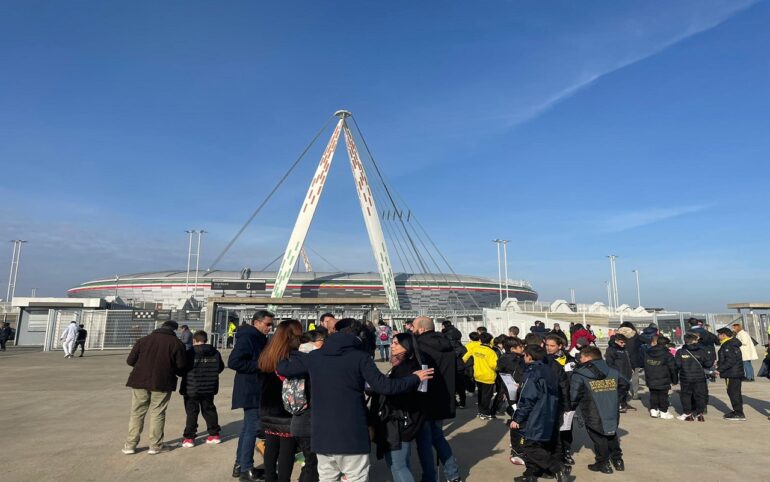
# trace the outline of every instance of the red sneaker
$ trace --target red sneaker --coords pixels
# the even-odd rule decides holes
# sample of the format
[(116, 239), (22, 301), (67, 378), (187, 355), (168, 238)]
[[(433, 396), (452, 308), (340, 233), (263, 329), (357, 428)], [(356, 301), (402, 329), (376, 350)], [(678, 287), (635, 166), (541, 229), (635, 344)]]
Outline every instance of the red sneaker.
[(192, 439), (184, 439), (182, 445), (182, 447), (186, 448), (190, 448), (194, 447), (194, 440)]
[(208, 436), (206, 440), (206, 443), (209, 444), (217, 444), (221, 443), (221, 440), (219, 435), (214, 435), (212, 436)]

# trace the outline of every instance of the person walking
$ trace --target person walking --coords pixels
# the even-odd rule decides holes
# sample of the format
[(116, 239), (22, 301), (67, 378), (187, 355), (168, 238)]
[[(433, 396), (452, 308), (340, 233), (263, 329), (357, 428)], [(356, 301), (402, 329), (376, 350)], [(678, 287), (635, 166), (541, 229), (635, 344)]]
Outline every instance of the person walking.
[(248, 482), (262, 480), (264, 470), (254, 468), (254, 453), (258, 434), (261, 430), (259, 409), (260, 405), (261, 389), (258, 377), (258, 360), (267, 342), (267, 335), (272, 330), (274, 315), (268, 311), (259, 310), (253, 316), (250, 324), (244, 324), (235, 332), (235, 344), (227, 362), (228, 367), (236, 372), (234, 379), (231, 409), (243, 409), (243, 422), (236, 450), (236, 459), (233, 469), (232, 476)]
[(218, 423), (218, 415), (214, 400), (219, 388), (219, 375), (225, 368), (221, 355), (218, 350), (208, 343), (206, 331), (196, 331), (193, 335), (193, 350), (187, 350), (187, 369), (180, 386), (180, 393), (183, 397), (186, 416), (186, 424), (183, 434), (183, 448), (194, 448), (198, 425), (198, 417), (201, 413), (207, 425), (208, 436), (206, 440), (206, 444), (219, 444), (221, 428)]
[[(617, 370), (619, 374), (628, 380), (632, 380), (633, 371), (631, 358), (627, 350), (627, 346), (628, 338), (621, 333), (616, 333), (609, 343), (605, 353), (605, 360), (608, 366)], [(629, 410), (636, 411), (635, 407), (631, 406), (628, 402), (630, 398), (630, 394), (627, 390), (619, 394), (620, 412), (625, 413)], [(625, 327), (625, 330), (631, 330)]]
[(73, 320), (64, 329), (60, 338), (62, 342), (63, 349), (65, 353), (65, 358), (73, 358), (74, 354), (74, 349), (77, 338), (78, 331), (78, 327), (77, 322)]
[(73, 350), (73, 356), (75, 351), (77, 351), (78, 345), (81, 349), (79, 357), (84, 357), (84, 350), (86, 341), (88, 334), (87, 330), (84, 329), (84, 325), (80, 324), (77, 334), (77, 338)]
[[(418, 391), (389, 396), (374, 394), (371, 402), (370, 415), (374, 421), (374, 435), (373, 440), (377, 447), (377, 459), (384, 457), (389, 468), (394, 482), (415, 482), (410, 466), (411, 441), (415, 439), (425, 420), (425, 413), (421, 410)], [(401, 378), (421, 369), (421, 361), (416, 339), (411, 333), (402, 333), (393, 337), (391, 347), (391, 370), (386, 375), (390, 378)]]
[(165, 416), (171, 393), (176, 390), (177, 376), (184, 374), (187, 364), (184, 346), (174, 334), (179, 325), (174, 321), (168, 321), (148, 335), (139, 339), (134, 345), (126, 360), (127, 364), (133, 367), (125, 386), (132, 388), (132, 398), (127, 439), (122, 450), (124, 454), (134, 454), (142, 433), (146, 414), (150, 412), (149, 431), (149, 449), (148, 454), (153, 455), (160, 453), (164, 450), (163, 441), (164, 436)]
[(384, 362), (390, 360), (390, 348), (393, 335), (392, 330), (383, 320), (379, 320), (376, 332), (376, 344), (379, 351), (380, 358), (379, 361)]
[(725, 420), (738, 421), (745, 421), (746, 419), (743, 409), (742, 388), (742, 380), (745, 375), (742, 360), (741, 347), (741, 343), (734, 335), (730, 328), (724, 327), (716, 330), (721, 344), (718, 353), (717, 371), (720, 377), (725, 380), (728, 396), (732, 405), (733, 411), (722, 416)]
[[(435, 369), (434, 377), (427, 385), (427, 391), (420, 397), (423, 403), (426, 420), (415, 438), (422, 471), (422, 482), (436, 482), (437, 478), (434, 449), (444, 469), (444, 475), (448, 481), (460, 481), (460, 467), (443, 432), (443, 421), (455, 418), (456, 412), (455, 397), (456, 385), (457, 355), (447, 337), (441, 333), (435, 331), (435, 325), (431, 318), (421, 316), (414, 319), (413, 325), (424, 364)], [(492, 369), (493, 374), (497, 364), (496, 357)], [(491, 340), (491, 335), (485, 333), (486, 337)], [(486, 347), (493, 354), (492, 348)]]
[(14, 334), (13, 330), (8, 322), (4, 322), (2, 325), (2, 328), (0, 328), (0, 351), (6, 351), (6, 345), (9, 340), (13, 339)]
[(741, 348), (742, 362), (746, 381), (751, 382), (755, 380), (754, 370), (751, 362), (759, 359), (754, 342), (749, 334), (740, 323), (733, 323), (732, 325), (735, 336), (741, 343)]
[(229, 320), (228, 325), (227, 331), (227, 335), (226, 348), (232, 348), (233, 346), (234, 338), (237, 327), (235, 320)]
[(478, 417), (483, 420), (491, 420), (496, 418), (495, 414), (491, 413), (492, 403), (492, 399), (497, 375), (496, 371), (497, 363), (497, 354), (490, 345), (492, 341), (492, 335), (488, 333), (482, 333), (480, 336), (480, 343), (474, 347), (469, 349), (463, 357), (464, 363), (473, 358), (473, 373), (478, 392), (477, 403), (478, 401)]
[(311, 448), (317, 454), (319, 479), (323, 482), (339, 481), (343, 475), (348, 482), (363, 482), (368, 480), (370, 444), (364, 391), (367, 383), (373, 392), (385, 395), (395, 395), (416, 390), (422, 380), (429, 380), (433, 373), (432, 369), (420, 370), (401, 378), (388, 378), (380, 372), (372, 358), (364, 351), (359, 337), (363, 329), (362, 324), (357, 320), (346, 318), (336, 322), (334, 334), (330, 335), (321, 348), (306, 354), (293, 352), (295, 356), (279, 362), (277, 372), (281, 377), (294, 378), (309, 375), (311, 383), (312, 418)]
[(179, 336), (180, 341), (184, 344), (186, 350), (192, 350), (193, 342), (193, 334), (189, 329), (188, 325), (182, 325)]

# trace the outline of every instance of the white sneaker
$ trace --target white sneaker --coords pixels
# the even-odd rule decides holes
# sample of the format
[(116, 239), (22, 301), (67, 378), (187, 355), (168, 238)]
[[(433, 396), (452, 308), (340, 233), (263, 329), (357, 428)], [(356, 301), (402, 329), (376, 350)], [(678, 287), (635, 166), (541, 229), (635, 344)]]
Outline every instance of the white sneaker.
[(682, 414), (678, 416), (677, 415), (677, 419), (683, 421), (685, 421), (688, 416), (689, 418), (690, 414)]
[(659, 418), (661, 414), (661, 412), (655, 409), (651, 409), (650, 412), (650, 416), (653, 418)]
[(122, 450), (121, 450), (123, 454), (129, 455), (131, 454), (135, 454), (136, 448), (128, 444), (125, 444)]
[(165, 446), (161, 445), (160, 446), (154, 447), (150, 447), (147, 453), (150, 455), (154, 455), (159, 454), (166, 451)]
[(669, 420), (674, 418), (674, 416), (666, 411), (666, 412), (661, 411), (660, 413), (659, 411), (659, 418)]

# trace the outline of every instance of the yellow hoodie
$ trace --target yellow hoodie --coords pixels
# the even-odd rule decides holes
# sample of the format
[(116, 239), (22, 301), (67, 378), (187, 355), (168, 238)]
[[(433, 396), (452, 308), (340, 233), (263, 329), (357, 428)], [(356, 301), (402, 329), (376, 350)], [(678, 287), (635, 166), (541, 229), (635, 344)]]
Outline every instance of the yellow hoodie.
[(488, 345), (483, 345), (479, 342), (469, 342), (466, 346), (467, 352), (462, 359), (464, 363), (471, 357), (473, 357), (474, 379), (478, 382), (486, 384), (495, 384), (497, 361), (498, 357), (496, 352)]

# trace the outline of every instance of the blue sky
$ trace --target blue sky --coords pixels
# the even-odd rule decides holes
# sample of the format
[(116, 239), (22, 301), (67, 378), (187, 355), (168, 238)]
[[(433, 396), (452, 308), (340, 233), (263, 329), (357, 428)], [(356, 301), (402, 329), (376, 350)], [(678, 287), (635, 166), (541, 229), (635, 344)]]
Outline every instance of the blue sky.
[[(748, 0), (698, 1), (334, 2), (46, 2), (6, 1), (0, 23), (0, 239), (27, 238), (17, 292), (56, 295), (85, 280), (122, 273), (185, 267), (187, 228), (205, 228), (202, 265), (213, 259), (330, 115), (340, 107), (352, 110), (391, 184), (411, 206), (458, 272), (496, 277), (495, 237), (510, 238), (509, 276), (529, 279), (544, 299), (567, 298), (573, 286), (581, 303), (606, 299), (607, 254), (617, 254), (621, 301), (636, 304), (632, 268), (641, 270), (643, 305), (698, 311), (725, 311), (726, 302), (767, 299), (767, 161), (770, 153), (770, 66), (764, 46), (770, 45), (770, 4)], [(341, 269), (368, 271), (374, 268), (344, 152), (340, 149), (307, 244)], [(282, 251), (326, 138), (322, 139), (219, 267), (260, 269)], [(0, 273), (7, 273), (12, 247), (0, 259)], [(316, 269), (329, 268), (316, 258)]]

